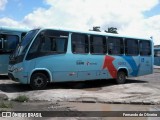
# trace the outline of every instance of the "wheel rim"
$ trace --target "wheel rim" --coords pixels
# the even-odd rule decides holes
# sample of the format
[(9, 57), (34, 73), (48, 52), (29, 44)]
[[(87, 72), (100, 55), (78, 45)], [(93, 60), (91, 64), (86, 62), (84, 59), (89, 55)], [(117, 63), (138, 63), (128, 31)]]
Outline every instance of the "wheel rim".
[(42, 78), (38, 76), (35, 80), (34, 78), (34, 83), (36, 87), (40, 87), (44, 85), (44, 83), (43, 78)]
[(124, 75), (122, 74), (119, 75), (119, 80), (122, 81), (124, 81)]

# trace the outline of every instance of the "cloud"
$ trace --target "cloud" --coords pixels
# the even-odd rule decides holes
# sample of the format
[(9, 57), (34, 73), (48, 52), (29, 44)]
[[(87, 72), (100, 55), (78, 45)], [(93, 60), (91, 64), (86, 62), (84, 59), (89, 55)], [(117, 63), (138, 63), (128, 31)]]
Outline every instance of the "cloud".
[(5, 5), (6, 5), (8, 1), (6, 0), (0, 0), (0, 11), (5, 9)]
[[(153, 1), (143, 0), (138, 1), (132, 0), (79, 0), (44, 0), (44, 2), (50, 6), (48, 9), (44, 8), (38, 8), (34, 10), (34, 11), (27, 15), (20, 21), (15, 21), (10, 19), (11, 22), (7, 22), (6, 25), (11, 24), (15, 25), (20, 24), (23, 26), (27, 26), (31, 28), (40, 27), (53, 27), (70, 28), (84, 30), (88, 30), (92, 28), (94, 26), (101, 26), (102, 30), (104, 30), (108, 28), (109, 27), (117, 27), (119, 33), (130, 35), (135, 35), (139, 36), (148, 37), (152, 36), (156, 39), (155, 44), (160, 44), (160, 35), (158, 35), (160, 30), (159, 25), (160, 27), (160, 19), (159, 15), (148, 18), (144, 15), (144, 12), (149, 11), (155, 6), (159, 3), (159, 0), (151, 0)], [(1, 19), (0, 22), (1, 24)]]
[(15, 21), (12, 19), (6, 17), (5, 19), (5, 17), (0, 19), (0, 24), (6, 26), (18, 26), (20, 24), (16, 21)]
[(5, 18), (1, 18), (0, 21), (0, 25), (3, 26), (11, 27), (24, 28), (30, 28), (26, 26), (28, 25), (26, 24), (25, 24), (22, 22), (14, 20), (10, 18), (4, 17)]
[(46, 3), (51, 6), (48, 10), (40, 8), (26, 16), (25, 17), (24, 22), (28, 23), (31, 26), (52, 27), (63, 27), (70, 28), (87, 30), (93, 27), (94, 26), (100, 26), (103, 30), (113, 26), (118, 28), (119, 33), (130, 35), (133, 35), (147, 37), (154, 36), (155, 39), (159, 39), (159, 40), (155, 41), (155, 44), (160, 44), (160, 40), (158, 36), (158, 32), (160, 29), (154, 23), (160, 24), (160, 21), (158, 15), (157, 17), (145, 18), (144, 13), (146, 11), (150, 11), (153, 7), (157, 5), (159, 1), (157, 0), (147, 1), (149, 0), (142, 0), (138, 2), (134, 0), (98, 0), (100, 1), (94, 0), (46, 0)]
[(144, 21), (146, 28), (144, 31), (146, 31), (146, 34), (148, 31), (148, 35), (150, 33), (153, 37), (154, 38), (154, 42), (155, 44), (159, 44), (160, 46), (160, 15), (156, 15), (156, 16), (151, 17), (147, 19)]
[(133, 20), (140, 19), (143, 17), (142, 12), (150, 9), (157, 4), (157, 0), (153, 0), (152, 2), (148, 2), (148, 0), (141, 0), (141, 2), (124, 0), (101, 0), (97, 2), (97, 0), (58, 0), (60, 1), (54, 0), (46, 0), (46, 3), (50, 5), (51, 6), (50, 8), (46, 10), (40, 8), (26, 16), (24, 22), (29, 21), (36, 22), (37, 25), (44, 26), (62, 26), (81, 29), (85, 29), (94, 25), (104, 25), (106, 24), (108, 26), (113, 23), (118, 24), (123, 24), (119, 26), (124, 26), (124, 24), (128, 24)]

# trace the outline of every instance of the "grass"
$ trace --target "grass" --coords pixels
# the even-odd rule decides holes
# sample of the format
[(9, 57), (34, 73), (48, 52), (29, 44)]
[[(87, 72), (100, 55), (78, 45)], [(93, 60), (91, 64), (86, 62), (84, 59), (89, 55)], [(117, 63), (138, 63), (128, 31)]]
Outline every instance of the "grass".
[(29, 100), (30, 99), (26, 96), (24, 95), (20, 95), (18, 96), (14, 99), (13, 100), (13, 101), (20, 102), (28, 102)]
[(5, 101), (1, 101), (0, 104), (0, 108), (12, 108), (13, 106), (11, 102), (7, 101), (3, 102)]

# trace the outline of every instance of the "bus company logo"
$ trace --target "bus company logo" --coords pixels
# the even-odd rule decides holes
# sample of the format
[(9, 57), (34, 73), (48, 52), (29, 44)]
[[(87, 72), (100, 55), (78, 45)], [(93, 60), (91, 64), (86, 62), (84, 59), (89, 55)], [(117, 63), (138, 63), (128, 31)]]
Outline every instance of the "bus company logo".
[(79, 65), (84, 65), (85, 63), (84, 62), (79, 60), (80, 61), (76, 61), (76, 64)]
[(91, 62), (87, 61), (86, 63), (87, 67), (89, 65), (97, 65), (97, 63), (95, 62)]
[(2, 117), (12, 117), (12, 116), (11, 112), (2, 112)]
[(87, 61), (87, 63), (86, 61), (87, 66), (91, 63)]
[(42, 114), (38, 112), (2, 112), (2, 117), (6, 118), (7, 117), (42, 117)]

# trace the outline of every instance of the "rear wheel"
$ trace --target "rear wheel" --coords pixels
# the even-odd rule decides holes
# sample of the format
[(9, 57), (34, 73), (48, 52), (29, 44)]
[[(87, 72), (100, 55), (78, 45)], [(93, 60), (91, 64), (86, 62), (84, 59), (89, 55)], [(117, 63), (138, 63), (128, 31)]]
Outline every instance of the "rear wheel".
[(37, 90), (44, 89), (46, 87), (48, 78), (47, 77), (45, 74), (41, 73), (35, 73), (31, 76), (31, 80), (30, 84), (31, 88)]
[(126, 81), (126, 76), (125, 72), (121, 71), (120, 70), (117, 74), (117, 76), (116, 80), (117, 84), (124, 84)]

